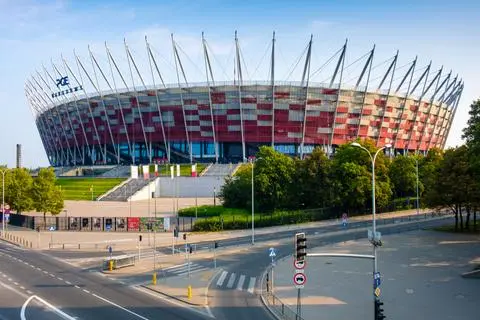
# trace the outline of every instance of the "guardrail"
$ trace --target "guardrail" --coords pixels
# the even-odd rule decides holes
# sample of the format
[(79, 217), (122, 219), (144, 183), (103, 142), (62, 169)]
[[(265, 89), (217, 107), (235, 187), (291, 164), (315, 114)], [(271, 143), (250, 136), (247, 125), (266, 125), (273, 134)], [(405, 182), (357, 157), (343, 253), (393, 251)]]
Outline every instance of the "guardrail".
[(121, 255), (119, 256), (111, 257), (107, 259), (104, 259), (102, 266), (103, 270), (109, 270), (110, 266), (110, 263), (112, 263), (112, 269), (117, 269), (129, 266), (131, 266), (135, 265), (136, 261), (136, 256), (134, 255)]

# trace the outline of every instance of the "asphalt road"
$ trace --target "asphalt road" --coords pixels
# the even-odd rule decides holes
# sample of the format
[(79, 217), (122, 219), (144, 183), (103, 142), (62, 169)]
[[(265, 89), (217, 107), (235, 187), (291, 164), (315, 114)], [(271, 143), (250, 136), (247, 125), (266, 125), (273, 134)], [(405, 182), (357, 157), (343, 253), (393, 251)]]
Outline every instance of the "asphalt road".
[[(200, 315), (187, 308), (183, 308), (151, 296), (141, 293), (130, 287), (98, 275), (74, 268), (46, 255), (36, 252), (25, 250), (0, 242), (0, 276), (7, 280), (8, 285), (25, 294), (16, 299), (12, 293), (0, 311), (0, 315), (6, 319), (19, 319), (20, 309), (28, 296), (36, 295), (47, 301), (54, 306), (72, 317), (80, 319), (158, 319), (161, 314), (161, 319), (201, 319)], [(38, 319), (36, 312), (29, 310), (26, 314), (26, 319)], [(35, 315), (27, 318), (31, 314)], [(47, 319), (55, 319), (51, 317)]]

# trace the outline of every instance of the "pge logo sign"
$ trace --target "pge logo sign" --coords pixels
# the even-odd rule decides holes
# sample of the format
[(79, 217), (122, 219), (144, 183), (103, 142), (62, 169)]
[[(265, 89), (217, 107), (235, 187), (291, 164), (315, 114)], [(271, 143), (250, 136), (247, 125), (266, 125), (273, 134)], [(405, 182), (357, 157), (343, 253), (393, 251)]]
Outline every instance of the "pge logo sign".
[(81, 85), (76, 87), (70, 87), (68, 76), (66, 76), (58, 79), (56, 79), (56, 85), (59, 90), (61, 88), (59, 87), (69, 86), (69, 88), (68, 89), (53, 93), (52, 94), (52, 98), (54, 98), (65, 95), (66, 94), (76, 92), (84, 89), (83, 88)]
[(61, 89), (60, 88), (60, 86), (67, 86), (69, 85), (69, 81), (68, 76), (63, 77), (58, 79), (56, 79), (56, 84), (57, 88)]

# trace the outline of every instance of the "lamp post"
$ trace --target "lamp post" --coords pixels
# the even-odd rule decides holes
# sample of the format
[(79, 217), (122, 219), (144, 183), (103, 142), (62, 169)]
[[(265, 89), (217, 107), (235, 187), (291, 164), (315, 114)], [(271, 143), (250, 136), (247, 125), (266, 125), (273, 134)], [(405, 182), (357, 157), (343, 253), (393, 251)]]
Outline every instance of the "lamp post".
[(250, 157), (250, 161), (252, 166), (251, 177), (251, 201), (252, 225), (252, 245), (256, 244), (255, 243), (255, 239), (254, 222), (254, 163), (256, 160), (263, 159), (260, 157), (261, 158)]
[(419, 177), (418, 162), (418, 158), (415, 157), (416, 165), (416, 213), (418, 217), (419, 211)]
[(373, 157), (369, 150), (364, 147), (356, 142), (352, 142), (352, 146), (361, 148), (368, 153), (372, 163), (372, 216), (373, 238), (373, 242), (372, 240), (374, 255), (374, 271), (373, 278), (377, 272), (377, 244), (375, 240), (376, 236), (376, 216), (375, 193), (375, 163), (377, 155), (383, 150), (387, 148), (391, 148), (391, 144), (387, 144), (383, 147), (377, 150)]
[(6, 235), (5, 234), (5, 196), (5, 177), (6, 169), (4, 169), (0, 171), (2, 175), (2, 236)]

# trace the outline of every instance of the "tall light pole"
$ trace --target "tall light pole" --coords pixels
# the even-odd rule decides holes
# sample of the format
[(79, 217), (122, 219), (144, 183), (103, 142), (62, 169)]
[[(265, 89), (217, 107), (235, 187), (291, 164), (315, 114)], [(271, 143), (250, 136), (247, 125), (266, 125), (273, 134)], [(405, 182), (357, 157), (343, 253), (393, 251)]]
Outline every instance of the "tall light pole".
[(0, 171), (2, 174), (2, 236), (5, 236), (5, 202), (4, 198), (5, 194), (5, 177), (6, 169), (4, 169)]
[(383, 150), (387, 148), (391, 148), (391, 144), (387, 144), (383, 147), (377, 150), (373, 157), (369, 150), (364, 147), (356, 142), (352, 142), (352, 146), (361, 148), (369, 154), (372, 164), (372, 215), (373, 237), (373, 242), (372, 240), (374, 255), (374, 272), (373, 277), (375, 277), (377, 270), (377, 244), (375, 240), (376, 236), (376, 216), (375, 193), (375, 163), (377, 155)]
[(419, 177), (418, 162), (418, 158), (415, 157), (416, 165), (416, 213), (418, 216), (419, 212)]

